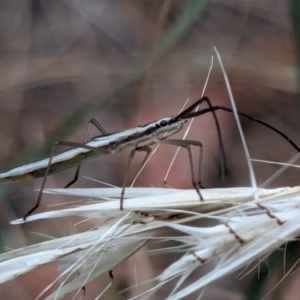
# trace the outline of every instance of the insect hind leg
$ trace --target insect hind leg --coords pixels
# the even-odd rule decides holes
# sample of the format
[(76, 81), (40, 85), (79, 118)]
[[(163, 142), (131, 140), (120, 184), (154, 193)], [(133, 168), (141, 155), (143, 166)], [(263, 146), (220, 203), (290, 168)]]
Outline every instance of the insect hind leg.
[(33, 213), (39, 206), (41, 201), (43, 192), (50, 170), (52, 163), (52, 162), (56, 148), (59, 145), (64, 146), (81, 148), (105, 154), (109, 154), (109, 151), (101, 150), (97, 148), (93, 147), (83, 144), (75, 142), (63, 141), (58, 140), (54, 145), (50, 155), (48, 164), (44, 175), (43, 180), (35, 206), (27, 212), (23, 218), (24, 222), (25, 221), (27, 217)]
[[(89, 140), (88, 139), (90, 128), (91, 125), (94, 125), (102, 134), (103, 135), (107, 134), (106, 130), (103, 127), (95, 118), (91, 118), (88, 123), (88, 126), (86, 132), (84, 144), (85, 143)], [(76, 168), (75, 176), (74, 177), (69, 183), (64, 186), (64, 188), (68, 188), (72, 185), (78, 180), (81, 167), (81, 164), (79, 164)]]

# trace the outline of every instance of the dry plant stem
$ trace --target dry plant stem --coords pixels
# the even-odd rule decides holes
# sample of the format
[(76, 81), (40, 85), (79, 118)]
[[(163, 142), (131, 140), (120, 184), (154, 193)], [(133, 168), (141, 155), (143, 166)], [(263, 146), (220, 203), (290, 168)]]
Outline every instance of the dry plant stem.
[[(193, 190), (189, 190), (128, 188), (126, 194), (126, 211), (120, 211), (118, 197), (120, 190), (115, 188), (91, 189), (72, 189), (44, 190), (48, 193), (58, 193), (102, 198), (105, 193), (106, 202), (28, 216), (28, 221), (49, 218), (80, 216), (92, 218), (106, 217), (108, 221), (95, 230), (73, 235), (6, 253), (0, 256), (0, 268), (8, 271), (0, 273), (0, 281), (4, 282), (52, 261), (58, 261), (61, 265), (66, 259), (68, 263), (62, 274), (63, 283), (53, 295), (62, 297), (72, 291), (80, 291), (81, 287), (98, 276), (112, 269), (121, 261), (132, 255), (145, 243), (158, 242), (162, 239), (179, 241), (184, 247), (184, 256), (172, 264), (157, 278), (153, 287), (155, 291), (172, 278), (178, 277), (182, 283), (191, 271), (213, 260), (217, 262), (215, 268), (195, 282), (183, 288), (180, 283), (174, 290), (168, 299), (183, 299), (193, 292), (202, 288), (213, 281), (243, 266), (247, 266), (250, 262), (269, 253), (287, 241), (295, 238), (300, 232), (299, 216), (300, 194), (300, 187), (280, 188), (271, 190), (248, 188), (208, 189), (202, 190), (205, 201), (201, 202)], [(203, 228), (189, 225), (192, 220), (207, 218), (214, 219), (220, 223)], [(166, 227), (170, 227), (179, 232), (183, 232), (186, 236), (164, 236), (162, 230)], [(166, 248), (157, 253), (168, 254), (171, 249)], [(117, 217), (121, 219), (117, 222), (110, 222)], [(73, 277), (77, 273), (82, 275)], [(71, 274), (73, 279), (69, 282)]]

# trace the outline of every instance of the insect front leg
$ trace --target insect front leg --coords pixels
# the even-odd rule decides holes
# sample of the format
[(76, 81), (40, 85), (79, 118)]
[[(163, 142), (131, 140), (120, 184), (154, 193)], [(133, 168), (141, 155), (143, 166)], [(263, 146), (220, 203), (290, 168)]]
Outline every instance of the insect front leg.
[[(156, 140), (156, 143), (161, 144), (165, 144), (172, 145), (186, 149), (187, 149), (189, 158), (191, 172), (192, 182), (194, 188), (199, 196), (201, 202), (202, 201), (204, 200), (199, 190), (202, 185), (202, 164), (203, 150), (203, 146), (201, 142), (192, 140), (178, 140), (172, 139), (174, 140)], [(199, 155), (198, 168), (198, 172), (197, 181), (196, 178), (193, 163), (191, 150), (190, 146), (193, 146), (191, 145), (199, 147)]]
[[(219, 144), (220, 153), (221, 159), (221, 180), (222, 184), (224, 183), (226, 170), (226, 160), (224, 144), (222, 137), (220, 124), (216, 114), (215, 110), (217, 110), (215, 106), (212, 105), (212, 103), (208, 97), (204, 96), (202, 98), (197, 101), (192, 105), (178, 115), (177, 118), (181, 118), (186, 119), (193, 118), (202, 114), (203, 114), (202, 111), (208, 112), (212, 113), (213, 118), (216, 126)], [(205, 109), (197, 110), (196, 110), (198, 106), (202, 104), (203, 102), (207, 102), (206, 103), (209, 107)]]

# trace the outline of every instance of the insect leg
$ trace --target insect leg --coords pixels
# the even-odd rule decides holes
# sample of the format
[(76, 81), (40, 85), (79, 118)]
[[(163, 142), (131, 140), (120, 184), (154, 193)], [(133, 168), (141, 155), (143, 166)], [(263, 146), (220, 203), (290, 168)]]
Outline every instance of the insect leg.
[[(95, 118), (91, 118), (89, 121), (87, 129), (84, 143), (86, 143), (88, 141), (88, 137), (90, 129), (91, 124), (93, 124), (103, 135), (107, 133), (103, 127), (101, 125)], [(74, 178), (69, 183), (64, 186), (64, 188), (67, 188), (74, 184), (78, 179), (81, 166), (81, 164), (79, 164), (76, 168), (76, 170)]]
[[(140, 147), (139, 147), (132, 149), (128, 157), (128, 161), (125, 175), (122, 189), (121, 193), (120, 202), (120, 210), (123, 210), (123, 206), (125, 190), (127, 184), (130, 166), (131, 160), (132, 160), (134, 156), (136, 151), (143, 151), (147, 152), (145, 156), (137, 173), (138, 173), (140, 169), (144, 167), (145, 163), (147, 162), (147, 158), (148, 158), (150, 154), (152, 149), (148, 146), (142, 146)], [(136, 174), (133, 178), (135, 179)]]
[[(219, 145), (221, 160), (221, 182), (224, 183), (226, 168), (226, 159), (223, 140), (222, 137), (220, 125), (216, 114), (215, 111), (216, 110), (212, 104), (212, 103), (208, 97), (204, 96), (178, 115), (177, 118), (181, 118), (186, 119), (193, 118), (202, 114), (204, 113), (199, 113), (200, 112), (205, 111), (205, 113), (210, 112), (212, 113), (216, 127), (218, 136)], [(209, 108), (199, 110), (195, 111), (196, 108), (204, 102), (206, 102), (209, 107)]]
[(138, 147), (137, 146), (136, 151), (145, 151), (147, 152), (141, 164), (136, 173), (133, 177), (129, 185), (131, 187), (134, 180), (138, 177), (140, 170), (142, 170), (147, 162), (148, 159), (151, 152), (152, 152), (152, 148), (146, 145), (142, 146)]
[[(201, 202), (202, 201), (204, 200), (199, 190), (201, 185), (202, 185), (202, 164), (203, 150), (203, 146), (201, 142), (192, 140), (178, 140), (172, 139), (174, 140), (157, 140), (156, 143), (161, 144), (166, 144), (173, 145), (179, 147), (181, 147), (187, 149), (189, 157), (191, 171), (192, 181), (193, 186), (199, 196)], [(191, 145), (199, 147), (200, 152), (199, 155), (198, 174), (197, 179), (199, 180), (196, 180), (191, 151), (190, 147)]]
[(88, 138), (88, 136), (91, 123), (92, 124), (103, 134), (103, 135), (108, 133), (106, 131), (103, 127), (95, 118), (91, 118), (89, 121), (86, 137), (86, 141)]
[(87, 149), (92, 151), (99, 152), (105, 154), (109, 154), (109, 151), (101, 150), (97, 148), (93, 147), (83, 144), (75, 142), (62, 141), (58, 140), (54, 145), (50, 155), (49, 160), (47, 167), (39, 193), (35, 206), (27, 212), (23, 218), (25, 222), (27, 217), (31, 214), (39, 207), (41, 200), (43, 192), (51, 166), (55, 151), (55, 150), (58, 145), (75, 147), (80, 148)]

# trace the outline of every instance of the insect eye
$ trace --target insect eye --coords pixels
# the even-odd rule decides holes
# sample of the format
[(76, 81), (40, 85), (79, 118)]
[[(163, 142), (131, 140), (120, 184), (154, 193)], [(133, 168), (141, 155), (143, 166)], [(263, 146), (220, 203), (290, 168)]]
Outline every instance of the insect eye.
[(163, 120), (160, 122), (160, 126), (163, 127), (167, 125), (167, 121)]

